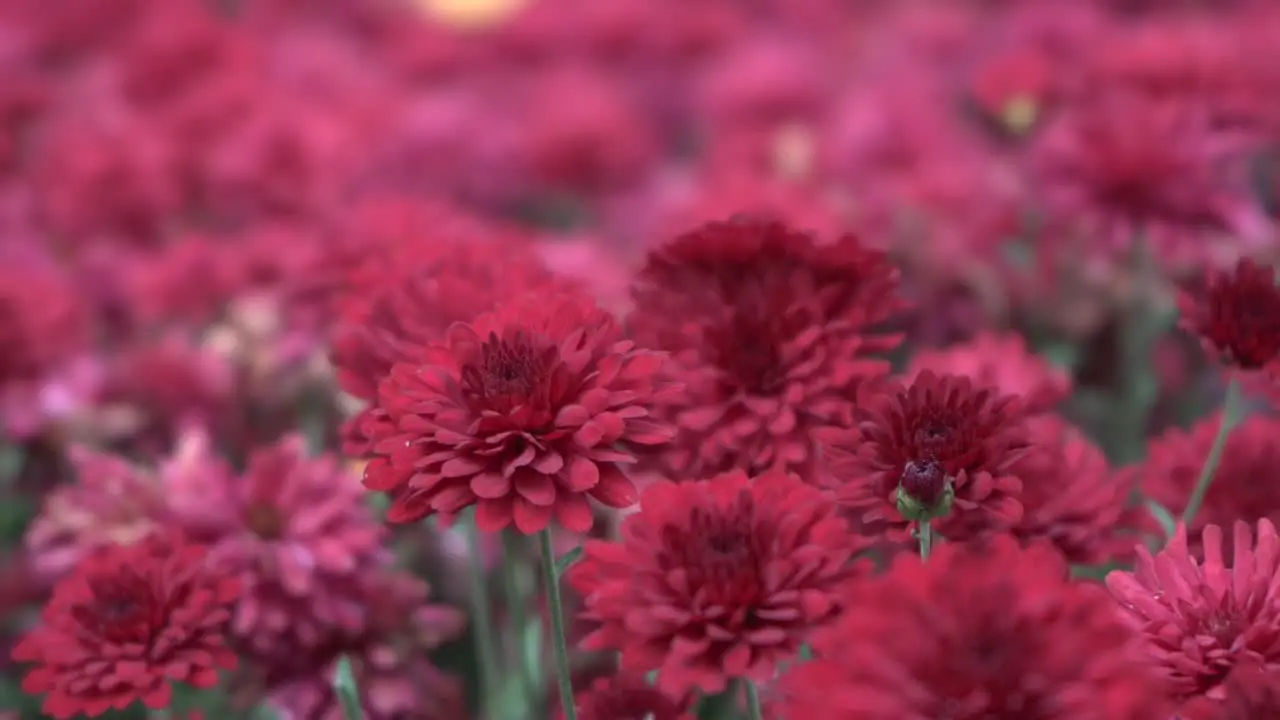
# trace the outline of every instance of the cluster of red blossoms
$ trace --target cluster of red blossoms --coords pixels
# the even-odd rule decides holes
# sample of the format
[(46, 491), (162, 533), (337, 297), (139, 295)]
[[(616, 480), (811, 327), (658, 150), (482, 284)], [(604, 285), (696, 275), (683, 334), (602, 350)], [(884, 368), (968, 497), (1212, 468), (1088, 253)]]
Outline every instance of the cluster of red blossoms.
[(1258, 720), (1280, 716), (1280, 485), (1268, 482), (1280, 460), (1280, 6), (1265, 0), (1171, 3), (1124, 0), (849, 3), (843, 0), (0, 0), (0, 660), (0, 717), (269, 718), (293, 720)]

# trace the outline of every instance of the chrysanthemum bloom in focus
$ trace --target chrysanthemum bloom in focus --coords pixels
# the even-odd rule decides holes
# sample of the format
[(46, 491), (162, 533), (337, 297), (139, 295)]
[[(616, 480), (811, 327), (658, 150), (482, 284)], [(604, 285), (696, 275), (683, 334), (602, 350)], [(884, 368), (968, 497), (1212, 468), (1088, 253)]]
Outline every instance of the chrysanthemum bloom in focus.
[(1229, 270), (1211, 270), (1207, 275), (1204, 294), (1181, 293), (1177, 301), (1181, 315), (1180, 325), (1187, 331), (1199, 337), (1206, 350), (1220, 359), (1224, 364), (1247, 372), (1273, 368), (1280, 362), (1280, 288), (1276, 284), (1276, 270), (1244, 257)]
[[(578, 692), (576, 698), (578, 720), (694, 720), (694, 715), (685, 704), (680, 703), (648, 684), (642, 675), (622, 673), (612, 677), (598, 678), (588, 689)], [(557, 716), (563, 720), (564, 714)]]
[(50, 270), (40, 270), (9, 259), (0, 259), (0, 346), (7, 348), (0, 359), (0, 430), (20, 437), (38, 434), (50, 422), (75, 409), (77, 402), (76, 384), (68, 374), (69, 364), (89, 346), (91, 334), (90, 317), (83, 301), (66, 278)]
[(385, 572), (364, 577), (360, 586), (361, 604), (368, 609), (369, 621), (358, 633), (333, 632), (309, 654), (291, 658), (292, 663), (279, 663), (269, 669), (264, 680), (270, 689), (268, 702), (288, 716), (313, 720), (344, 720), (345, 715), (332, 683), (338, 662), (344, 656), (351, 660), (367, 720), (397, 720), (410, 717), (425, 720), (459, 720), (467, 716), (460, 682), (431, 663), (430, 653), (446, 642), (456, 639), (466, 623), (462, 614), (452, 607), (428, 602), (428, 586), (413, 576)]
[(1187, 269), (1210, 259), (1211, 236), (1232, 237), (1231, 246), (1254, 242), (1267, 234), (1267, 222), (1249, 185), (1247, 170), (1248, 145), (1211, 127), (1210, 117), (1191, 104), (1158, 102), (1119, 93), (1106, 93), (1065, 113), (1040, 136), (1034, 163), (1046, 196), (1051, 220), (1067, 222), (1085, 238), (1100, 238), (1093, 245), (1124, 257), (1139, 235), (1162, 262)]
[(357, 633), (367, 621), (367, 612), (360, 604), (360, 579), (386, 564), (385, 530), (365, 504), (359, 481), (334, 456), (306, 457), (305, 441), (296, 435), (255, 451), (244, 474), (237, 477), (211, 453), (207, 438), (197, 434), (186, 437), (178, 452), (161, 470), (174, 519), (189, 535), (210, 545), (210, 562), (243, 579), (246, 588), (228, 629), (242, 654), (266, 664), (288, 661), (292, 654), (311, 652), (334, 629)]
[(990, 333), (982, 333), (971, 341), (937, 350), (923, 350), (915, 354), (905, 374), (905, 379), (912, 380), (923, 371), (928, 370), (940, 375), (966, 376), (981, 384), (998, 388), (1003, 394), (1018, 396), (1028, 412), (1049, 410), (1068, 397), (1071, 391), (1071, 378), (1065, 371), (1051, 364), (1048, 360), (1029, 351), (1024, 340), (1018, 335), (1002, 336)]
[[(393, 253), (400, 267), (390, 267), (391, 263), (370, 263), (353, 281), (358, 287), (342, 305), (332, 354), (341, 389), (360, 400), (376, 402), (378, 384), (388, 375), (395, 364), (411, 360), (416, 349), (442, 340), (451, 323), (468, 322), (525, 293), (558, 285), (532, 247), (510, 242), (484, 242), (477, 238), (448, 238)], [(367, 455), (372, 449), (361, 428), (383, 416), (374, 404), (346, 425), (344, 450), (351, 455)]]
[(1024, 542), (1047, 540), (1072, 564), (1099, 565), (1113, 561), (1120, 555), (1129, 555), (1137, 539), (1127, 507), (1133, 485), (1113, 473), (1104, 453), (1081, 432), (1057, 416), (1046, 415), (1030, 419), (1028, 423), (1033, 449), (1015, 463), (1013, 472), (1022, 482), (1022, 517), (1010, 531)]
[(852, 235), (823, 245), (809, 235), (768, 219), (741, 218), (703, 225), (652, 251), (634, 286), (635, 309), (628, 322), (640, 344), (672, 352), (674, 375), (686, 385), (686, 391), (663, 409), (680, 431), (664, 457), (664, 474), (675, 479), (701, 479), (736, 468), (755, 474), (775, 467), (795, 471), (808, 480), (815, 480), (816, 449), (811, 438), (816, 429), (850, 424), (855, 390), (862, 379), (887, 374), (890, 365), (876, 356), (895, 347), (901, 337), (876, 332), (875, 327), (901, 306), (895, 294), (899, 277), (883, 253), (866, 248)]
[(620, 542), (588, 541), (583, 559), (569, 572), (568, 580), (584, 599), (584, 617), (599, 626), (582, 641), (583, 648), (620, 650), (623, 670), (639, 672), (659, 671), (658, 688), (674, 696), (695, 688), (707, 692), (721, 692), (735, 678), (765, 681), (772, 679), (780, 663), (792, 659), (807, 638), (829, 625), (841, 608), (848, 583), (857, 569), (851, 559), (861, 546), (830, 501), (819, 490), (777, 470), (752, 479), (740, 470), (705, 481), (688, 483), (657, 482), (644, 491), (639, 512), (624, 519)]
[[(1251, 523), (1264, 518), (1280, 522), (1280, 487), (1263, 479), (1270, 477), (1280, 465), (1280, 419), (1255, 414), (1249, 416), (1232, 429), (1202, 506), (1187, 529), (1188, 548), (1195, 554), (1201, 552), (1201, 534), (1208, 525), (1227, 527), (1239, 519)], [(1146, 459), (1140, 464), (1127, 469), (1145, 496), (1157, 501), (1175, 516), (1181, 516), (1196, 485), (1221, 423), (1220, 413), (1200, 421), (1188, 429), (1172, 429), (1149, 442)], [(1232, 554), (1231, 537), (1226, 537), (1228, 555)]]
[(1273, 589), (1280, 561), (1280, 539), (1273, 524), (1264, 518), (1257, 523), (1256, 546), (1251, 526), (1241, 520), (1234, 525), (1233, 556), (1223, 553), (1223, 529), (1215, 525), (1203, 529), (1203, 559), (1191, 554), (1184, 529), (1180, 529), (1166, 548), (1154, 557), (1145, 547), (1138, 547), (1138, 562), (1134, 572), (1114, 571), (1107, 576), (1107, 584), (1130, 624), (1146, 638), (1147, 653), (1166, 678), (1168, 693), (1181, 702), (1204, 696), (1215, 698), (1223, 696), (1222, 681), (1238, 663), (1251, 659), (1273, 667), (1280, 663), (1280, 604)]
[(835, 629), (816, 636), (813, 647), (818, 659), (798, 666), (782, 678), (782, 710), (785, 717), (843, 720), (932, 720), (936, 718), (1033, 720), (1168, 720), (1169, 710), (1161, 698), (1159, 680), (1135, 651), (1133, 634), (1118, 620), (1109, 599), (1098, 587), (1070, 583), (1066, 564), (1051, 548), (1041, 545), (1022, 550), (1014, 539), (1002, 536), (969, 544), (943, 544), (926, 563), (912, 554), (898, 557), (888, 574), (860, 587)]
[(567, 529), (584, 533), (594, 523), (588, 497), (610, 507), (625, 508), (634, 503), (638, 493), (622, 468), (636, 461), (638, 448), (662, 444), (672, 438), (673, 429), (651, 417), (651, 406), (679, 389), (658, 379), (665, 358), (623, 339), (617, 321), (585, 296), (573, 293), (532, 293), (470, 323), (451, 326), (443, 343), (422, 349), (409, 361), (397, 365), (379, 388), (379, 407), (386, 421), (365, 424), (377, 456), (365, 467), (365, 486), (392, 495), (389, 520), (409, 523), (437, 513), (448, 518), (475, 504), (480, 528), (496, 532), (512, 524), (524, 534), (543, 530), (554, 520)]
[(1204, 697), (1198, 698), (1179, 710), (1174, 720), (1257, 720), (1280, 717), (1280, 671), (1253, 660), (1244, 660), (1235, 667), (1222, 685), (1222, 697), (1217, 699)]
[[(992, 387), (975, 384), (970, 378), (922, 372), (911, 382), (887, 381), (863, 387), (856, 427), (825, 433), (832, 477), (840, 502), (857, 513), (869, 531), (882, 531), (890, 541), (906, 541), (908, 525), (929, 515), (937, 515), (936, 528), (949, 540), (964, 540), (988, 532), (1006, 530), (1016, 525), (1024, 513), (1020, 500), (1022, 481), (1015, 473), (1018, 462), (1027, 451), (1030, 441), (1025, 411), (1018, 398)], [(913, 517), (903, 512), (904, 502), (921, 511)]]
[(150, 709), (166, 709), (172, 700), (171, 680), (187, 683), (202, 689), (216, 685), (219, 671), (236, 667), (237, 658), (226, 646), (224, 632), (241, 587), (238, 579), (211, 569), (204, 550), (175, 536), (152, 535), (136, 545), (111, 547), (86, 557), (74, 574), (59, 584), (43, 613), (43, 622), (13, 649), (14, 660), (35, 664), (22, 683), (26, 693), (47, 694), (43, 710), (57, 718), (100, 715), (112, 709), (124, 709), (140, 699)]

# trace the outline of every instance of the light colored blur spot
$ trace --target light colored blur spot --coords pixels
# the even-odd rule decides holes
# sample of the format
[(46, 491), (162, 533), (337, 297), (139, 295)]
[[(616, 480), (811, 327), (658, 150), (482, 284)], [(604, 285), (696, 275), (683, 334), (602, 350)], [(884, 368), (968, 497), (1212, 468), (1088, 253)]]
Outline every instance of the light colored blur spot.
[(438, 22), (461, 29), (473, 30), (494, 26), (512, 17), (531, 0), (412, 0), (420, 9)]

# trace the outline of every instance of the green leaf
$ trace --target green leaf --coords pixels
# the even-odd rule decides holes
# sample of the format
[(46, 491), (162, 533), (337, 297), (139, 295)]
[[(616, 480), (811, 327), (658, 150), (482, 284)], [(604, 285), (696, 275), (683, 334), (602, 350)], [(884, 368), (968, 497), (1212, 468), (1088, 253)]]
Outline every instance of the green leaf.
[(1165, 534), (1166, 539), (1172, 538), (1176, 533), (1177, 525), (1177, 521), (1170, 511), (1158, 502), (1154, 500), (1148, 499), (1143, 503), (1146, 508), (1159, 523)]
[(561, 576), (580, 559), (584, 551), (582, 546), (578, 546), (562, 556), (555, 562), (555, 570), (557, 578)]
[(348, 657), (342, 656), (339, 661), (334, 680), (334, 688), (343, 707), (345, 720), (364, 720), (365, 716), (360, 700), (359, 690), (352, 665)]

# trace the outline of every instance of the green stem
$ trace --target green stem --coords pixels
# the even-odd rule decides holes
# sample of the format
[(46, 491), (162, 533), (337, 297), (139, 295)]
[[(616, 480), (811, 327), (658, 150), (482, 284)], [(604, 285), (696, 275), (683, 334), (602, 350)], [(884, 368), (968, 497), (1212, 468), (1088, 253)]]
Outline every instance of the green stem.
[(472, 630), (478, 662), (483, 705), (497, 697), (498, 666), (492, 626), (490, 597), (482, 536), (472, 517), (466, 523), (470, 553), (468, 566), (470, 573), (470, 597)]
[(532, 675), (524, 649), (524, 634), (528, 624), (526, 601), (523, 584), (520, 575), (521, 566), (520, 557), (521, 544), (519, 535), (511, 531), (507, 531), (502, 534), (504, 553), (502, 576), (507, 607), (510, 618), (511, 635), (514, 639), (515, 654), (518, 659), (518, 676), (519, 690), (526, 714), (539, 705), (539, 701), (536, 695), (538, 689)]
[(338, 669), (333, 682), (334, 689), (342, 707), (345, 720), (365, 720), (365, 714), (361, 703), (359, 689), (349, 657), (344, 656), (339, 659)]
[(749, 720), (763, 720), (763, 714), (758, 689), (754, 682), (746, 681), (744, 683), (746, 689), (748, 714)]
[(922, 560), (928, 560), (932, 552), (934, 537), (932, 524), (930, 520), (921, 520), (918, 525), (919, 545), (919, 552)]
[(1231, 432), (1238, 423), (1242, 414), (1242, 394), (1239, 381), (1232, 377), (1228, 384), (1218, 430), (1201, 471), (1196, 485), (1189, 499), (1181, 519), (1182, 524), (1189, 528), (1202, 506), (1224, 454), (1227, 442)]
[(1134, 239), (1132, 256), (1133, 292), (1119, 339), (1119, 363), (1120, 381), (1119, 406), (1112, 417), (1111, 454), (1114, 462), (1127, 463), (1142, 458), (1149, 412), (1158, 390), (1151, 377), (1150, 358), (1156, 330), (1145, 293), (1149, 291), (1158, 270), (1143, 235), (1139, 233)]
[(556, 559), (553, 548), (551, 531), (548, 527), (539, 533), (539, 542), (551, 622), (559, 691), (566, 720), (577, 720), (577, 715), (568, 653), (561, 595), (559, 581), (559, 575), (556, 571)]

